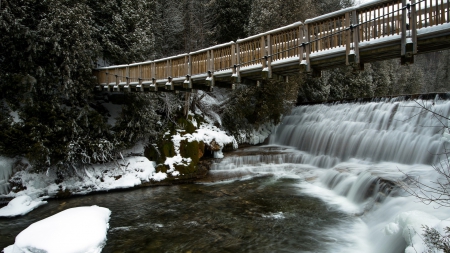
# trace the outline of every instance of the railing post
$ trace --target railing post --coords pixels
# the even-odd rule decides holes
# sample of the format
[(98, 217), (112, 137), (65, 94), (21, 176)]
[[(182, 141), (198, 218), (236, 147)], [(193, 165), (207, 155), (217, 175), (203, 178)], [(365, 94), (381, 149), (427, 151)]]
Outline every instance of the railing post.
[(306, 43), (305, 50), (306, 71), (308, 73), (312, 71), (310, 63), (311, 44), (311, 38), (309, 30), (309, 24), (304, 27), (307, 30), (304, 30), (305, 36), (306, 41), (304, 42)]
[[(265, 79), (271, 79), (272, 77), (272, 71), (271, 67), (272, 57), (272, 51), (271, 34), (267, 34), (265, 37), (264, 34), (261, 38), (261, 50), (260, 57), (261, 55), (263, 69), (262, 72), (262, 77)], [(266, 48), (267, 46), (267, 50), (266, 52)]]
[(272, 66), (271, 66), (273, 58), (273, 50), (272, 35), (268, 33), (267, 38), (268, 49), (267, 54), (267, 62), (268, 74), (268, 78), (272, 78)]
[(238, 43), (236, 43), (232, 46), (234, 46), (234, 51), (232, 47), (232, 54), (234, 54), (234, 58), (233, 56), (234, 61), (232, 62), (233, 64), (232, 86), (232, 89), (234, 89), (236, 84), (241, 82), (240, 77), (240, 47)]
[(114, 77), (115, 75), (115, 79), (113, 83), (112, 81), (109, 85), (109, 89), (107, 90), (111, 91), (115, 91), (113, 90), (117, 87), (116, 86), (118, 87), (119, 79), (118, 74), (118, 70), (116, 67), (114, 71), (115, 72)]
[(143, 80), (142, 77), (143, 79), (143, 69), (142, 65), (139, 65), (138, 68), (138, 84), (140, 85), (144, 85), (142, 84)]
[(192, 89), (191, 69), (191, 56), (190, 54), (185, 56), (185, 61), (186, 77), (185, 81), (183, 83), (183, 88), (188, 89)]
[(171, 64), (172, 60), (170, 58), (166, 63), (166, 68), (167, 78), (168, 80), (165, 85), (166, 90), (174, 90), (174, 88), (172, 76), (172, 68)]
[(413, 53), (414, 55), (417, 54), (417, 19), (416, 4), (416, 0), (411, 0), (411, 14), (409, 27), (412, 34), (411, 35), (413, 46)]
[(351, 44), (352, 36), (351, 38), (353, 28), (351, 26), (350, 18), (350, 14), (351, 13), (347, 12), (345, 14), (345, 27), (347, 27), (346, 36), (346, 65), (350, 65), (349, 56), (351, 48)]
[(106, 80), (105, 84), (103, 88), (103, 91), (107, 91), (105, 92), (109, 91), (109, 73), (107, 68), (106, 70)]
[(407, 3), (407, 0), (402, 0), (402, 16), (401, 37), (401, 64), (403, 65), (407, 63), (413, 63), (413, 58), (414, 58), (413, 54), (414, 50), (414, 44), (412, 39), (411, 32), (409, 25), (409, 24), (406, 23), (410, 20), (408, 16), (410, 15), (411, 7), (409, 3)]
[(151, 78), (155, 78), (156, 80), (156, 73), (157, 75), (156, 70), (156, 64), (157, 63), (153, 62), (151, 64)]
[[(353, 62), (357, 64), (360, 64), (359, 49), (359, 33), (357, 27), (358, 23), (359, 23), (358, 19), (357, 12), (358, 11), (354, 10), (352, 12), (352, 25), (354, 26), (353, 31), (353, 48), (354, 60)], [(350, 52), (350, 56), (352, 53), (353, 52)]]
[[(298, 40), (299, 44), (298, 43), (299, 51), (299, 56), (300, 72), (310, 72), (309, 59), (309, 53), (307, 53), (309, 44), (308, 43), (308, 25), (304, 26), (302, 23), (299, 28), (299, 36)], [(308, 55), (308, 60), (306, 56), (306, 55)], [(305, 29), (306, 27), (306, 31), (305, 33)]]
[(207, 71), (206, 86), (212, 87), (214, 87), (214, 75), (213, 77), (214, 69), (214, 51), (212, 50), (208, 50), (207, 55), (208, 60)]

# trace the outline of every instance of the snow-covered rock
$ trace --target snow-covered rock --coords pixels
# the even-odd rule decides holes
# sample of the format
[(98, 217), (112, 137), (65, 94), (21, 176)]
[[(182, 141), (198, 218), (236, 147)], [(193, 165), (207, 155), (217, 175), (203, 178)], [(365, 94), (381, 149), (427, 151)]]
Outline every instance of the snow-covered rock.
[(44, 201), (40, 198), (35, 199), (33, 200), (30, 196), (24, 195), (15, 198), (8, 203), (8, 205), (0, 209), (0, 217), (13, 217), (27, 214), (28, 213), (38, 207), (42, 205), (47, 203), (47, 201)]
[(17, 235), (14, 245), (9, 246), (3, 250), (6, 253), (24, 253), (35, 252), (58, 253), (100, 253), (106, 243), (106, 238), (111, 211), (106, 208), (95, 206), (89, 207), (80, 207), (68, 209), (32, 224), (27, 228)]
[(435, 228), (436, 230), (442, 234), (444, 234), (444, 228), (450, 226), (450, 221), (445, 220), (443, 221), (430, 214), (416, 210), (412, 210), (414, 211), (402, 212), (396, 217), (395, 221), (390, 223), (385, 226), (384, 231), (385, 235), (394, 235), (400, 233), (405, 240), (408, 245), (405, 250), (405, 253), (425, 252), (427, 251), (427, 247), (423, 239), (422, 232), (423, 234), (423, 225), (427, 225), (431, 228)]

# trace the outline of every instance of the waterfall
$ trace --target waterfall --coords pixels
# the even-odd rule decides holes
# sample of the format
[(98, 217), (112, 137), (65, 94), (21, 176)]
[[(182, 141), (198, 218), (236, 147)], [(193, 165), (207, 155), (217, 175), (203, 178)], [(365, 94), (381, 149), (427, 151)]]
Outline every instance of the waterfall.
[[(270, 138), (270, 146), (253, 148), (246, 151), (238, 151), (235, 155), (227, 157), (212, 167), (211, 173), (239, 177), (262, 175), (295, 178), (299, 181), (298, 186), (299, 192), (321, 199), (331, 207), (346, 213), (355, 215), (354, 224), (346, 227), (347, 238), (357, 238), (358, 243), (334, 248), (329, 252), (384, 252), (389, 253), (426, 251), (421, 235), (423, 225), (442, 227), (450, 226), (448, 210), (431, 205), (425, 205), (399, 187), (398, 182), (406, 183), (409, 177), (419, 179), (426, 184), (432, 185), (440, 177), (432, 165), (448, 166), (448, 158), (443, 154), (450, 145), (447, 121), (437, 117), (430, 110), (446, 117), (450, 116), (450, 101), (441, 100), (427, 101), (401, 101), (397, 99), (366, 103), (300, 106), (294, 109), (290, 115), (285, 116), (280, 125), (275, 128)], [(329, 233), (339, 239), (342, 232), (338, 229)]]
[[(362, 104), (344, 104), (304, 106), (295, 108), (291, 114), (285, 117), (281, 124), (276, 128), (275, 133), (271, 136), (270, 143), (295, 147), (312, 155), (325, 157), (330, 162), (323, 162), (315, 165), (321, 166), (325, 165), (329, 168), (340, 162), (355, 158), (372, 162), (381, 162), (386, 161), (407, 164), (432, 164), (443, 158), (437, 155), (443, 151), (442, 135), (444, 130), (442, 120), (436, 117), (430, 112), (424, 110), (414, 101), (408, 102), (377, 102)], [(427, 108), (445, 116), (450, 115), (450, 101), (431, 101), (423, 103)]]
[(10, 189), (8, 181), (12, 174), (12, 167), (13, 159), (7, 158), (0, 156), (0, 195), (8, 193)]

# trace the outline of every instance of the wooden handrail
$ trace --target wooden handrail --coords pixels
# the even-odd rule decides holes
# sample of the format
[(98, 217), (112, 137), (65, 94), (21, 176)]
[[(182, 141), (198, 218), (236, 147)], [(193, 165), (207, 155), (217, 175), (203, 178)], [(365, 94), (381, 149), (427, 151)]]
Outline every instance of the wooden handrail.
[(100, 85), (106, 86), (124, 84), (137, 84), (158, 80), (162, 83), (170, 77), (177, 82), (183, 81), (186, 76), (186, 83), (192, 82), (191, 77), (195, 80), (205, 78), (213, 84), (215, 75), (231, 75), (239, 81), (240, 71), (248, 71), (256, 69), (268, 72), (270, 78), (273, 64), (280, 62), (295, 60), (306, 67), (306, 71), (310, 71), (310, 59), (325, 52), (329, 53), (346, 51), (346, 64), (359, 63), (359, 43), (366, 45), (373, 40), (382, 41), (384, 37), (397, 38), (401, 35), (402, 51), (402, 57), (407, 54), (406, 44), (413, 43), (413, 53), (417, 53), (417, 29), (450, 23), (450, 0), (379, 0), (344, 9), (307, 20), (303, 23), (299, 22), (232, 42), (214, 46), (189, 53), (145, 62), (99, 68), (95, 68), (95, 75)]

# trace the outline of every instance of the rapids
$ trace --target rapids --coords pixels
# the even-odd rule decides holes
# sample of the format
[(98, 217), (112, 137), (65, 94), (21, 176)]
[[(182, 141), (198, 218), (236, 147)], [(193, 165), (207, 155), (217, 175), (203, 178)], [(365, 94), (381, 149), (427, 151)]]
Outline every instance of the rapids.
[(236, 156), (227, 158), (214, 166), (211, 173), (224, 177), (228, 176), (246, 178), (256, 175), (269, 175), (279, 178), (298, 178), (297, 191), (322, 200), (332, 210), (338, 210), (348, 215), (354, 215), (353, 230), (345, 227), (327, 232), (336, 238), (344, 232), (346, 236), (354, 244), (336, 244), (334, 248), (327, 252), (421, 252), (425, 250), (422, 236), (422, 225), (442, 227), (450, 226), (448, 209), (432, 204), (428, 205), (411, 196), (401, 185), (409, 191), (418, 191), (410, 183), (411, 177), (431, 186), (435, 186), (434, 182), (442, 180), (432, 165), (448, 170), (448, 159), (445, 152), (450, 140), (443, 136), (448, 129), (448, 120), (436, 116), (432, 111), (447, 118), (450, 113), (450, 101), (436, 99), (432, 101), (410, 101), (388, 100), (378, 102), (304, 106), (295, 108), (290, 115), (286, 116), (270, 137), (270, 145)]

